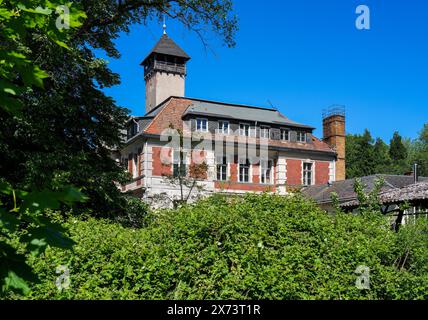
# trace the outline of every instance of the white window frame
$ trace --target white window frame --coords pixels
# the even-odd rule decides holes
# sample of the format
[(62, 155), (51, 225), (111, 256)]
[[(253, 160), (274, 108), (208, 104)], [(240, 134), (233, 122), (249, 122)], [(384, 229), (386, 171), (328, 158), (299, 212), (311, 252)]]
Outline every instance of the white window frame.
[[(260, 183), (263, 184), (272, 185), (273, 183), (274, 162), (273, 160), (274, 159), (270, 159), (266, 160), (261, 160), (260, 163)], [(269, 181), (268, 183), (266, 177), (267, 179), (266, 171), (269, 170), (270, 172), (269, 177)], [(264, 163), (267, 163), (267, 167), (264, 167)], [(265, 181), (263, 183), (263, 177)], [(269, 168), (269, 163), (271, 164)]]
[[(302, 185), (306, 186), (310, 186), (315, 185), (315, 163), (314, 161), (306, 160), (307, 161), (302, 161)], [(309, 171), (304, 169), (306, 164), (310, 164), (311, 166), (311, 171), (310, 169), (311, 175), (311, 179), (310, 184), (306, 184), (305, 181), (305, 173)]]
[[(240, 163), (242, 162), (238, 161), (238, 182), (241, 183), (252, 183), (252, 167), (251, 162), (247, 159), (245, 163)], [(242, 181), (241, 178), (241, 164), (247, 164), (248, 162), (248, 181)]]
[[(224, 159), (226, 159), (226, 163), (218, 163), (217, 158), (216, 159), (215, 167), (216, 169), (216, 181), (228, 181), (229, 175), (229, 162), (227, 156), (224, 156), (222, 161), (224, 161)], [(221, 179), (218, 179), (219, 177), (218, 175), (219, 173), (218, 169), (220, 165), (221, 166), (223, 167), (226, 166), (226, 178), (225, 180)], [(220, 177), (221, 177), (222, 177), (222, 173), (220, 173)]]
[[(251, 135), (251, 125), (249, 123), (245, 123), (241, 122), (240, 124), (239, 122), (239, 135), (242, 136), (250, 137)], [(248, 134), (249, 135), (245, 134), (245, 128), (243, 129), (242, 130), (241, 126), (248, 126)]]
[[(208, 128), (209, 124), (208, 119), (204, 118), (196, 118), (196, 131), (199, 132), (208, 132)], [(206, 125), (205, 129), (204, 129), (202, 124), (204, 121)], [(198, 128), (199, 122), (201, 122), (201, 124), (200, 128)]]
[[(226, 120), (219, 120), (218, 123), (218, 131), (219, 133), (229, 135), (230, 131), (230, 122)], [(224, 128), (225, 127), (220, 125), (223, 124), (224, 124), (227, 123), (227, 132), (225, 132)]]
[[(297, 131), (296, 134), (296, 141), (300, 143), (306, 143), (307, 139), (307, 132), (301, 131)], [(303, 139), (304, 137), (303, 141), (301, 140), (299, 140), (299, 134), (303, 134)]]
[[(269, 139), (270, 139), (270, 134), (271, 128), (268, 126), (260, 126), (260, 138)], [(266, 134), (267, 131), (267, 137), (263, 135)]]
[[(184, 164), (185, 168), (185, 176), (187, 176), (189, 171), (189, 160), (188, 162), (189, 153), (186, 151), (182, 149), (172, 149), (171, 155), (172, 159), (171, 165), (172, 169), (172, 174), (174, 174), (174, 171), (175, 165), (180, 164), (180, 165)], [(177, 162), (176, 164), (176, 158), (175, 154), (176, 152), (181, 153), (183, 153), (183, 163)], [(179, 161), (181, 160), (180, 158)]]
[[(290, 141), (290, 130), (286, 128), (282, 128), (280, 129), (281, 141)], [(287, 139), (284, 139), (283, 132), (287, 132)]]

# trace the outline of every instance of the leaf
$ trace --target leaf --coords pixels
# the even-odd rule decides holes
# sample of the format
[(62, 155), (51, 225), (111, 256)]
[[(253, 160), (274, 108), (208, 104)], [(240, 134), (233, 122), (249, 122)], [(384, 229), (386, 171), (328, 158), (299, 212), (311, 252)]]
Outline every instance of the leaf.
[(7, 212), (4, 208), (0, 208), (0, 228), (4, 228), (12, 232), (16, 231), (19, 224), (19, 222), (18, 218), (11, 214)]
[(0, 108), (1, 108), (5, 111), (15, 116), (23, 115), (22, 114), (22, 110), (24, 106), (22, 102), (16, 98), (10, 97), (9, 95), (5, 94), (2, 92), (0, 92)]
[(4, 279), (4, 289), (6, 290), (9, 288), (11, 288), (22, 291), (22, 293), (26, 295), (27, 294), (29, 293), (30, 289), (27, 284), (27, 283), (23, 278), (18, 276), (15, 272), (11, 271), (9, 271), (7, 275)]
[(15, 249), (11, 246), (3, 242), (0, 242), (0, 282), (3, 293), (9, 290), (18, 291), (25, 294), (29, 292), (28, 282), (37, 282), (38, 280), (34, 273), (32, 271), (30, 267), (26, 264), (26, 260), (25, 256), (21, 254), (17, 254)]
[(25, 84), (25, 85), (30, 86), (34, 85), (40, 88), (44, 87), (43, 83), (43, 79), (48, 78), (49, 76), (46, 72), (42, 70), (37, 66), (32, 65), (28, 65), (23, 68), (20, 68), (20, 74), (22, 77)]
[(55, 247), (66, 249), (70, 249), (75, 243), (73, 240), (66, 236), (66, 235), (56, 228), (48, 227), (39, 227), (35, 228), (32, 228), (28, 230), (29, 233), (25, 236), (20, 239), (31, 244), (29, 246), (32, 251), (37, 248), (39, 249), (48, 245)]
[(10, 184), (4, 181), (0, 181), (0, 193), (6, 194), (7, 195), (11, 195), (13, 191), (13, 190)]
[(67, 34), (59, 32), (60, 31), (56, 29), (54, 30), (49, 30), (47, 33), (47, 34), (51, 40), (52, 41), (62, 47), (66, 49), (70, 49), (66, 42), (65, 41), (67, 40), (65, 36)]
[(39, 6), (34, 9), (28, 8), (24, 5), (22, 4), (18, 4), (17, 7), (23, 11), (36, 14), (49, 15), (52, 13), (52, 10), (47, 8), (43, 8)]
[(20, 211), (24, 213), (27, 209), (30, 212), (41, 212), (47, 209), (57, 209), (60, 207), (60, 203), (56, 198), (54, 192), (45, 191), (39, 192), (35, 191), (37, 192), (32, 192), (24, 196), (22, 205), (20, 207)]
[(69, 188), (65, 188), (63, 192), (59, 195), (58, 200), (68, 205), (71, 205), (72, 203), (79, 202), (85, 202), (88, 198), (82, 193), (77, 189), (73, 187), (67, 187)]

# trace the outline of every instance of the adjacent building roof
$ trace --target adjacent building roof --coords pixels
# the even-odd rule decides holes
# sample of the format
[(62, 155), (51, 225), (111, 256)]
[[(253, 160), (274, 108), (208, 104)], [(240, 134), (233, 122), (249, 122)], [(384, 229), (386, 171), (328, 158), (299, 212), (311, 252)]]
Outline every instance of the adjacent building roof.
[[(341, 203), (355, 200), (357, 196), (354, 190), (355, 179), (346, 179), (348, 180), (334, 182), (331, 184), (327, 184), (307, 187), (302, 190), (303, 194), (321, 204), (332, 203), (331, 194), (335, 192), (338, 196)], [(383, 192), (399, 189), (414, 184), (414, 180), (413, 176), (395, 175), (389, 175), (380, 174), (376, 175), (368, 176), (360, 178), (363, 184), (366, 186), (365, 191), (370, 192), (374, 187), (376, 179), (384, 178), (385, 183), (381, 190)], [(428, 181), (428, 178), (420, 177), (420, 181)]]
[(191, 58), (184, 51), (184, 50), (179, 47), (174, 41), (165, 34), (164, 34), (156, 44), (150, 52), (143, 61), (142, 64), (144, 64), (144, 63), (148, 57), (154, 53), (162, 54), (184, 58), (185, 60), (189, 60)]
[[(379, 200), (381, 204), (396, 204), (406, 202), (423, 202), (428, 203), (428, 181), (425, 181), (403, 187), (399, 189), (395, 189), (383, 192), (379, 194)], [(360, 201), (356, 200), (353, 200), (348, 202), (341, 204), (341, 207), (348, 208), (357, 207)]]

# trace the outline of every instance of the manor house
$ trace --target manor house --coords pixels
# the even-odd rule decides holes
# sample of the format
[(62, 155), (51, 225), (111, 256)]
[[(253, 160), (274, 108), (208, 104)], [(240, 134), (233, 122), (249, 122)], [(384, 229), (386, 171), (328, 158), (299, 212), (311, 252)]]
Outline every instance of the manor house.
[[(343, 109), (331, 109), (323, 114), (323, 138), (319, 139), (313, 135), (314, 127), (293, 121), (275, 109), (185, 97), (185, 81), (190, 57), (165, 33), (141, 63), (146, 84), (145, 115), (131, 117), (128, 122), (125, 145), (115, 156), (125, 166), (133, 178), (131, 182), (121, 187), (123, 192), (130, 193), (148, 201), (155, 199), (160, 194), (179, 197), (181, 192), (180, 187), (169, 178), (184, 172), (188, 175), (196, 153), (206, 165), (206, 173), (197, 179), (203, 193), (226, 192), (230, 193), (263, 192), (268, 191), (286, 195), (288, 190), (305, 186), (326, 184), (345, 179), (345, 115)], [(194, 142), (174, 147), (169, 140), (164, 138), (165, 133), (173, 129), (178, 130), (182, 136), (196, 136), (203, 139), (205, 148), (196, 148)], [(245, 145), (247, 149), (246, 153), (239, 150), (241, 145)], [(249, 156), (261, 154), (259, 149), (263, 149), (264, 157)]]

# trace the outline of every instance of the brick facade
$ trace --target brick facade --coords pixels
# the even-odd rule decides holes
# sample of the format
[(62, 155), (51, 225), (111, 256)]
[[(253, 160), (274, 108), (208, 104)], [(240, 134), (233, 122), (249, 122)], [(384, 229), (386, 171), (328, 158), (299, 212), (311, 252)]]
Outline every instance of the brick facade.
[(330, 163), (328, 162), (323, 162), (317, 161), (315, 164), (315, 184), (319, 185), (322, 184), (327, 184), (329, 181), (329, 174), (330, 168), (329, 170)]
[(302, 160), (291, 159), (287, 159), (287, 185), (294, 186), (300, 186), (302, 183)]
[[(161, 155), (162, 147), (153, 147), (152, 150), (152, 166), (153, 164), (152, 175), (155, 176), (164, 176), (171, 175), (172, 173), (172, 165), (170, 164), (166, 164), (162, 163), (161, 159)], [(173, 150), (169, 149), (168, 156), (170, 160), (171, 163), (172, 161), (172, 151)]]

